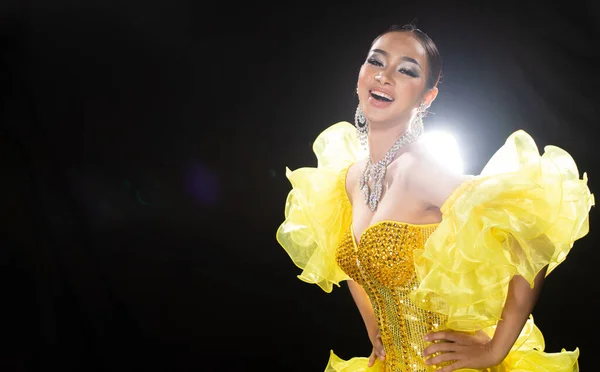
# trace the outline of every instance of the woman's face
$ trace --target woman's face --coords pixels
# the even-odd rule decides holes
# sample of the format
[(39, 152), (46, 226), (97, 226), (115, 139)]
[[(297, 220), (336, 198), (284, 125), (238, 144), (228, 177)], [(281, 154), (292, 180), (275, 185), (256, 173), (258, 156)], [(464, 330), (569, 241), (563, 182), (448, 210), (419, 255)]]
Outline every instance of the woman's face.
[(358, 79), (357, 90), (360, 102), (360, 106), (365, 116), (370, 123), (397, 121), (408, 121), (422, 101), (427, 79), (428, 68), (426, 51), (418, 41), (408, 32), (389, 32), (380, 37), (373, 45), (365, 62), (361, 67)]

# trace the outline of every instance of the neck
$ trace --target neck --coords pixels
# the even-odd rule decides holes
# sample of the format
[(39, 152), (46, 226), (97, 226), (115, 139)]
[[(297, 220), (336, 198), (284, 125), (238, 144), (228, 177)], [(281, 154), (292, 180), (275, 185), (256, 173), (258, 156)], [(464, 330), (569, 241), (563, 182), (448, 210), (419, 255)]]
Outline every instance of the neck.
[(372, 163), (376, 163), (384, 158), (386, 154), (398, 139), (410, 129), (409, 121), (404, 121), (400, 123), (390, 124), (382, 124), (369, 125), (368, 142), (369, 153)]

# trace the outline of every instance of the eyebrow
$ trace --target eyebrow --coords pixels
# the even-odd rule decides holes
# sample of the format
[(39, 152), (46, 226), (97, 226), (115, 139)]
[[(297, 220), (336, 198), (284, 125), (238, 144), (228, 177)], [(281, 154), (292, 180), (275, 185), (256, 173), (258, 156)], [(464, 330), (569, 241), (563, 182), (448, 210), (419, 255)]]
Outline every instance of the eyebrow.
[[(402, 56), (401, 59), (415, 64), (420, 67), (421, 67), (417, 60), (407, 56)], [(387, 57), (389, 55), (386, 51), (379, 49), (372, 49), (372, 52), (375, 52)]]

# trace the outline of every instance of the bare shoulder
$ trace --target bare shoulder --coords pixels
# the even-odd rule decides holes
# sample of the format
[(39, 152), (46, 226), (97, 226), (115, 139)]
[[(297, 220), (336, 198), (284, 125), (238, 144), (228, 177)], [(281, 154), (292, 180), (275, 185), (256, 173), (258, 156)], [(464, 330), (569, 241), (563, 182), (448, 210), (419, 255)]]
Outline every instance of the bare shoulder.
[(440, 208), (443, 204), (459, 185), (474, 176), (456, 173), (452, 171), (438, 159), (437, 160), (424, 144), (415, 144), (411, 149), (410, 161), (408, 164), (410, 171), (410, 187), (415, 191), (415, 195), (421, 199), (426, 203)]

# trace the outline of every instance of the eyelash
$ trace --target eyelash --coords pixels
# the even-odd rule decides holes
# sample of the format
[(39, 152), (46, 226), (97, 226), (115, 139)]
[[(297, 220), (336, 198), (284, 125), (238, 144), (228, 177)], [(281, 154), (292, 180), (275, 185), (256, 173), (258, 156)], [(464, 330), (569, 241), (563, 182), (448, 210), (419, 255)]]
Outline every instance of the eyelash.
[(383, 64), (377, 60), (372, 58), (369, 58), (368, 60), (368, 64), (369, 63), (376, 66), (380, 67), (384, 65)]
[(402, 68), (398, 71), (404, 74), (408, 75), (412, 77), (417, 77), (417, 74), (412, 71), (407, 69)]
[[(418, 75), (412, 71), (404, 68), (400, 68), (399, 72), (412, 77), (417, 77)], [(381, 62), (373, 58), (369, 58), (367, 61), (368, 63), (378, 67), (382, 67), (383, 65)]]

